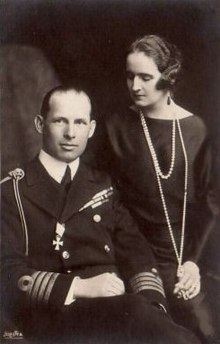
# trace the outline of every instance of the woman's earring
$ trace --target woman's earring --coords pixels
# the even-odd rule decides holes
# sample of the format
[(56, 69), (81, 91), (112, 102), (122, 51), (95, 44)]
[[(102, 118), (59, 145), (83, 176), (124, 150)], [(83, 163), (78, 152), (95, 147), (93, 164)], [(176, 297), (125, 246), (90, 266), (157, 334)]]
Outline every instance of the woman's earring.
[(171, 103), (171, 99), (169, 94), (167, 100), (167, 105), (170, 105)]

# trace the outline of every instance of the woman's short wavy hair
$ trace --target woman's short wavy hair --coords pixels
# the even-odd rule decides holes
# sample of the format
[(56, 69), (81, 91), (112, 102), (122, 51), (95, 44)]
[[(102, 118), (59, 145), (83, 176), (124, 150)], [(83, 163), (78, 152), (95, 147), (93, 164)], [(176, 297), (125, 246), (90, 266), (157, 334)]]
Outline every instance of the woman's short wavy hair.
[(127, 55), (136, 52), (143, 52), (147, 56), (151, 57), (155, 62), (159, 70), (162, 74), (161, 79), (157, 87), (161, 89), (166, 88), (172, 88), (176, 82), (178, 77), (180, 73), (182, 62), (182, 55), (178, 49), (175, 45), (170, 43), (163, 38), (156, 35), (146, 35), (140, 38), (139, 38), (132, 43), (127, 51)]

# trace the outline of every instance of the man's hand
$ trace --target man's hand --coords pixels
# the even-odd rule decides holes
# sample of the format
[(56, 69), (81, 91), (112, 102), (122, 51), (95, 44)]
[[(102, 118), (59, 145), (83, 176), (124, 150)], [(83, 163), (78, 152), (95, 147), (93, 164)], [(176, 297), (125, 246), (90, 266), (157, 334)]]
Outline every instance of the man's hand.
[(200, 278), (200, 274), (198, 266), (194, 263), (190, 261), (188, 261), (183, 264), (183, 269), (184, 271), (183, 276), (180, 277), (178, 283), (175, 284), (174, 292), (179, 298), (183, 297), (185, 300), (195, 298), (193, 297), (197, 296), (200, 291), (201, 287)]
[(93, 277), (86, 279), (82, 279), (78, 278), (75, 283), (74, 293), (74, 297), (77, 298), (81, 297), (84, 298), (107, 297), (115, 296), (117, 295), (121, 295), (125, 293), (125, 289), (123, 281), (119, 278), (117, 277), (115, 273), (103, 273), (103, 274)]

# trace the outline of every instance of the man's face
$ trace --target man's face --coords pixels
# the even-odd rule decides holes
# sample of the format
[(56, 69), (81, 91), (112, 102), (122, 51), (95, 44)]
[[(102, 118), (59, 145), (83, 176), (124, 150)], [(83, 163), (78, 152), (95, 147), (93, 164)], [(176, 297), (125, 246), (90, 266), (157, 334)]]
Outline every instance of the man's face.
[(93, 135), (96, 124), (94, 120), (90, 121), (91, 104), (87, 96), (83, 92), (77, 93), (73, 90), (65, 92), (55, 92), (49, 101), (50, 109), (45, 119), (38, 115), (35, 120), (37, 131), (43, 134), (43, 148), (48, 154), (61, 161), (69, 163), (79, 157), (84, 151), (86, 147), (88, 139)]
[(147, 107), (156, 106), (164, 96), (164, 91), (157, 89), (157, 85), (161, 77), (161, 74), (156, 64), (152, 58), (147, 56), (142, 52), (135, 52), (128, 55), (127, 60), (126, 66), (127, 80), (127, 84), (130, 95), (135, 104), (139, 107)]

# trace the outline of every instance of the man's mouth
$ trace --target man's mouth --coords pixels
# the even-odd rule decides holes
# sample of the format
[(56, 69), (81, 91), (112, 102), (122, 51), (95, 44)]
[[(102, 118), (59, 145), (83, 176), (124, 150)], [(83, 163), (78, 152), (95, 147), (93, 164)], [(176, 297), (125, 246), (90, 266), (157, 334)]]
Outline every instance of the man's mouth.
[(74, 144), (64, 143), (59, 145), (65, 150), (68, 150), (69, 151), (73, 149), (78, 147), (78, 145)]

